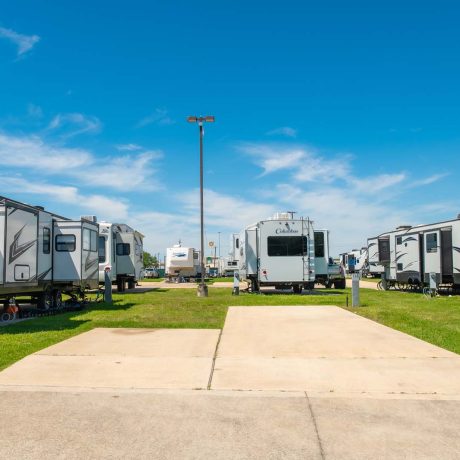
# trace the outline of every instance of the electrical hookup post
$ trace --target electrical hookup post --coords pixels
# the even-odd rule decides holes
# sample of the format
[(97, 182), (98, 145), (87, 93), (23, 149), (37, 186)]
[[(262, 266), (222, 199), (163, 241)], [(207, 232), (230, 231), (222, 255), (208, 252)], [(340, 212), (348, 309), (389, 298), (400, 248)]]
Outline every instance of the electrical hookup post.
[(238, 271), (235, 271), (234, 273), (233, 288), (232, 295), (239, 295), (239, 289), (240, 277)]
[(360, 306), (359, 301), (359, 287), (360, 275), (359, 273), (355, 273), (353, 274), (352, 275), (352, 307), (358, 307)]
[(110, 304), (112, 304), (112, 291), (111, 272), (111, 268), (112, 267), (108, 266), (104, 268), (104, 302)]

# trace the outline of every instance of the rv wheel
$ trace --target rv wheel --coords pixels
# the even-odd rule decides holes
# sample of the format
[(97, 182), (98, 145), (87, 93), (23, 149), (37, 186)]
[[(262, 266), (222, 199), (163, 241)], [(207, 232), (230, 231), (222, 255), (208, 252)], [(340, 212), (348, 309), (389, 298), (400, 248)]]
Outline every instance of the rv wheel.
[(301, 285), (295, 284), (297, 285), (293, 285), (293, 292), (296, 294), (301, 294), (303, 286)]
[(57, 309), (61, 309), (63, 306), (62, 294), (61, 290), (55, 290), (53, 294), (53, 307)]
[(46, 289), (38, 298), (38, 303), (37, 305), (39, 309), (44, 310), (48, 310), (53, 307), (53, 298), (52, 291), (48, 289)]

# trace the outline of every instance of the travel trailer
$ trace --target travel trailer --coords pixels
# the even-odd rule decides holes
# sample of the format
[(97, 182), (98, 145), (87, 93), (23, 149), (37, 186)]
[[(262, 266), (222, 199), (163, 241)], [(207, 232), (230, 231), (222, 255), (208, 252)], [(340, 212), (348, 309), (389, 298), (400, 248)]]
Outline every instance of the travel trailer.
[(112, 283), (117, 285), (118, 292), (123, 292), (127, 285), (129, 289), (134, 288), (137, 282), (141, 279), (143, 272), (143, 241), (144, 235), (125, 224), (104, 222), (99, 222), (99, 282), (104, 284), (105, 276), (105, 270), (110, 268), (110, 274)]
[(187, 281), (191, 278), (197, 278), (201, 276), (200, 256), (200, 252), (191, 247), (183, 247), (179, 244), (166, 249), (166, 275), (169, 280), (176, 279), (178, 280), (183, 279)]
[(0, 196), (0, 298), (7, 302), (17, 296), (30, 296), (41, 309), (58, 308), (62, 305), (62, 293), (81, 293), (87, 289), (94, 289), (98, 286), (97, 265), (97, 244), (98, 224), (84, 219), (73, 221), (66, 218), (46, 211), (42, 207), (25, 204)]
[(368, 255), (368, 249), (369, 248), (365, 247), (360, 249), (354, 249), (347, 253), (340, 254), (340, 258), (341, 262), (344, 267), (347, 274), (351, 274), (361, 272), (367, 267)]
[(277, 213), (273, 218), (261, 221), (249, 226), (239, 234), (239, 271), (241, 279), (247, 279), (251, 284), (252, 291), (259, 291), (261, 286), (275, 286), (279, 288), (292, 287), (294, 292), (300, 293), (303, 288), (313, 289), (315, 280), (314, 233), (312, 222), (308, 219), (295, 219), (292, 212)]
[(411, 286), (426, 286), (435, 283), (436, 287), (442, 286), (460, 287), (460, 216), (455, 219), (431, 224), (414, 226), (399, 226), (395, 231), (383, 234), (378, 237), (379, 262), (384, 266), (384, 278), (391, 283), (398, 283)]
[(329, 252), (329, 230), (314, 230), (314, 243), (315, 279), (315, 283), (322, 284), (328, 288), (333, 286), (338, 289), (344, 289), (346, 286), (346, 282), (345, 273), (342, 267), (334, 262)]

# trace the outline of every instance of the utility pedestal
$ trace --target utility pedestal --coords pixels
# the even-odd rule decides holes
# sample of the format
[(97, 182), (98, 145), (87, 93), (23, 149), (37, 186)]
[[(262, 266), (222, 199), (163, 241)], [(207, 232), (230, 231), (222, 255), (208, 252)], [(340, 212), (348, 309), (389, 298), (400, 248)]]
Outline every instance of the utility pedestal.
[(239, 295), (239, 283), (240, 279), (239, 274), (236, 270), (234, 273), (233, 289), (232, 294), (233, 295)]
[(197, 296), (200, 297), (208, 297), (208, 286), (204, 283), (200, 283), (197, 288)]
[(104, 271), (104, 302), (110, 304), (112, 304), (112, 288), (111, 273), (111, 269), (110, 267), (106, 267)]
[(352, 276), (352, 307), (359, 307), (359, 286), (360, 274), (355, 272)]

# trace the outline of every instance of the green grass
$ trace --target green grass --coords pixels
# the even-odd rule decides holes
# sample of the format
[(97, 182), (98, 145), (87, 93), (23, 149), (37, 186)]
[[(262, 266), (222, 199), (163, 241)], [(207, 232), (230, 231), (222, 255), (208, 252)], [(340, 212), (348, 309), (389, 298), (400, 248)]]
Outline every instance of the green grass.
[(143, 282), (161, 282), (165, 280), (164, 278), (144, 278), (140, 281)]
[[(232, 296), (229, 288), (210, 288), (209, 298), (197, 298), (195, 289), (160, 289), (144, 293), (114, 295), (114, 305), (96, 304), (81, 312), (73, 312), (26, 321), (12, 325), (0, 327), (0, 370), (27, 355), (53, 344), (96, 327), (194, 328), (222, 328), (229, 305), (335, 305), (346, 308), (346, 295), (350, 295), (350, 290), (330, 290), (331, 295), (308, 295), (276, 294), (262, 295), (243, 293), (239, 296)], [(460, 354), (460, 297), (444, 297), (427, 300), (421, 294), (380, 291), (362, 289), (361, 294), (362, 307), (355, 309), (347, 308), (351, 311)]]

